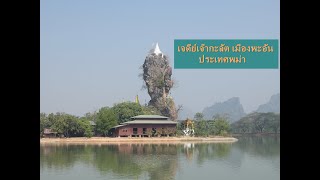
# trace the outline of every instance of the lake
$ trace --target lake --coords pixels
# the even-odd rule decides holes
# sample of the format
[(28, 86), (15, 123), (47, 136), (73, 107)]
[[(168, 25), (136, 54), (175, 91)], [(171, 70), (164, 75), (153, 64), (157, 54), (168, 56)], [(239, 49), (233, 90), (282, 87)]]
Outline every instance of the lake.
[(169, 144), (130, 144), (108, 145), (40, 145), (40, 176), (41, 180), (97, 180), (103, 179), (110, 180), (114, 179), (117, 180), (136, 179), (167, 180), (173, 179), (182, 180), (206, 179), (225, 180), (280, 180), (280, 137), (238, 137), (239, 141), (232, 143), (197, 143)]

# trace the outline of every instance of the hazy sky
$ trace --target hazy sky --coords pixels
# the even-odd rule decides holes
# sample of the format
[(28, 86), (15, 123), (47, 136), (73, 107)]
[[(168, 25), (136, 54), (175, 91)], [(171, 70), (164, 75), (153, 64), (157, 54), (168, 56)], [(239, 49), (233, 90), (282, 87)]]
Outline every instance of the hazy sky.
[[(82, 115), (87, 112), (91, 112), (105, 106), (111, 106), (115, 103), (129, 100), (134, 101), (135, 96), (139, 95), (140, 103), (144, 103), (150, 100), (146, 90), (140, 90), (144, 82), (138, 76), (142, 71), (141, 67), (148, 52), (151, 48), (152, 43), (159, 42), (160, 50), (169, 56), (173, 67), (174, 45), (174, 39), (280, 39), (280, 0), (237, 0), (211, 1), (197, 0), (190, 1), (152, 0), (126, 1), (120, 0), (41, 0), (40, 19), (41, 66), (40, 73), (40, 111), (48, 113), (60, 111), (76, 115)], [(239, 97), (246, 113), (256, 109), (261, 103), (266, 103), (273, 94), (280, 92), (280, 69), (232, 69), (228, 70), (218, 69), (202, 69), (198, 70), (180, 69), (173, 69), (173, 78), (178, 81), (178, 86), (171, 91), (176, 104), (180, 104), (194, 112), (202, 111), (204, 107), (226, 100), (232, 97)]]

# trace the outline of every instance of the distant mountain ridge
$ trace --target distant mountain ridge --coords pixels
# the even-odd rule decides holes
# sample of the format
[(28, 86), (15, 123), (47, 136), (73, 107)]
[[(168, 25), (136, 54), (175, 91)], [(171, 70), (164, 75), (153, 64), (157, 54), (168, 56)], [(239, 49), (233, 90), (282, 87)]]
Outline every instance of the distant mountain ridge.
[[(222, 115), (227, 114), (229, 118), (230, 123), (234, 122), (239, 120), (247, 114), (245, 113), (239, 97), (233, 97), (223, 102), (219, 102), (214, 104), (214, 105), (204, 108), (202, 112), (204, 116), (204, 119), (209, 120), (211, 120), (213, 116), (218, 114)], [(262, 104), (254, 111), (252, 112), (269, 112), (280, 113), (280, 93), (278, 93), (271, 96), (269, 101), (264, 104)], [(179, 118), (177, 118), (181, 120), (184, 119), (189, 118), (193, 119), (195, 114), (190, 108), (186, 107), (179, 112)]]
[(204, 119), (208, 120), (212, 119), (213, 116), (219, 114), (221, 115), (226, 114), (228, 115), (230, 123), (234, 122), (246, 115), (244, 111), (243, 107), (240, 102), (240, 98), (238, 97), (232, 97), (226, 101), (217, 103), (209, 107), (204, 108), (204, 109), (202, 112), (204, 116)]
[(266, 103), (261, 105), (257, 108), (256, 112), (262, 112), (264, 113), (269, 112), (280, 113), (280, 93), (276, 94), (275, 94), (271, 96), (270, 100)]

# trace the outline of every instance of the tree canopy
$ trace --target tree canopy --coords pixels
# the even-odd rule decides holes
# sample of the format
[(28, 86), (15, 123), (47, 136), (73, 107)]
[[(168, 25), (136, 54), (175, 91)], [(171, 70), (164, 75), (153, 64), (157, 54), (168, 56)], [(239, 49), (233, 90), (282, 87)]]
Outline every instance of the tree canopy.
[(104, 134), (102, 135), (107, 136), (108, 133), (111, 128), (117, 125), (117, 117), (113, 109), (112, 109), (108, 107), (102, 107), (97, 114), (96, 128), (98, 132)]
[(118, 124), (123, 123), (129, 121), (131, 117), (143, 114), (143, 109), (141, 105), (137, 103), (133, 102), (123, 102), (121, 103), (115, 104), (112, 108), (116, 116)]
[(280, 133), (280, 114), (278, 114), (270, 112), (266, 113), (261, 113), (255, 112), (249, 114), (242, 118), (238, 121), (232, 123), (231, 128), (233, 133)]
[(199, 120), (204, 120), (204, 116), (203, 113), (197, 112), (194, 116), (194, 120), (201, 121)]

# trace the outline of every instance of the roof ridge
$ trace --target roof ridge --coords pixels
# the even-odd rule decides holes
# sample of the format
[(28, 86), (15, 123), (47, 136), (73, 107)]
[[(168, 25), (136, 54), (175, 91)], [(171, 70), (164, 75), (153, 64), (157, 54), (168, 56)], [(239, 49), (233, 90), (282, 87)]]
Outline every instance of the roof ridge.
[(164, 120), (164, 118), (168, 119), (168, 117), (159, 115), (139, 115), (131, 117), (131, 119), (138, 118), (163, 118)]

